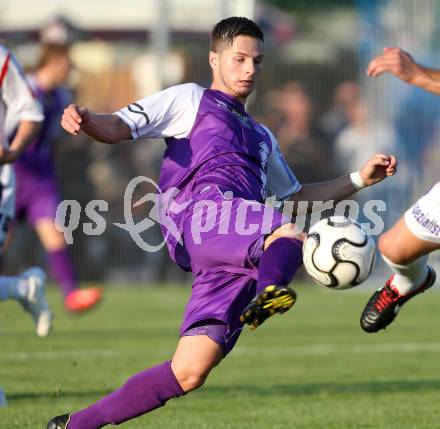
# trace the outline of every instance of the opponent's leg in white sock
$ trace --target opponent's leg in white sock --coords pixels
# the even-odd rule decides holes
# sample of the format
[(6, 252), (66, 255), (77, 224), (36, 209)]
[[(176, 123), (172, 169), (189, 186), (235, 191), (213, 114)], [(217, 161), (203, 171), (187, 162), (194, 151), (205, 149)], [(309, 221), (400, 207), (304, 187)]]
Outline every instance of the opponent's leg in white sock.
[(395, 275), (392, 281), (392, 286), (398, 291), (400, 295), (405, 295), (416, 289), (426, 280), (428, 273), (427, 260), (428, 262), (428, 255), (421, 256), (413, 262), (406, 265), (400, 265), (394, 263), (383, 255), (382, 257), (386, 263), (395, 274)]

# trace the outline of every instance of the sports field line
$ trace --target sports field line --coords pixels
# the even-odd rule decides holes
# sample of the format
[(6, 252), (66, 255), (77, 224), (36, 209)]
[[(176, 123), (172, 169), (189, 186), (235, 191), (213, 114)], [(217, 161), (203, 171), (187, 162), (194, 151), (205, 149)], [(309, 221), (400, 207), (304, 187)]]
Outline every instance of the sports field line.
[(321, 355), (344, 354), (374, 354), (399, 353), (419, 353), (423, 352), (432, 353), (440, 353), (440, 342), (416, 343), (405, 342), (407, 343), (385, 343), (368, 345), (360, 343), (358, 344), (343, 344), (339, 345), (331, 344), (322, 344), (291, 346), (292, 345), (260, 348), (257, 346), (247, 346), (237, 347), (234, 354), (239, 355), (250, 354), (271, 355), (275, 352), (277, 356), (312, 356)]
[[(291, 346), (293, 345), (267, 347), (249, 346), (237, 346), (231, 356), (256, 355), (254, 354), (273, 356), (274, 352), (278, 356), (310, 356), (340, 354), (369, 354), (404, 353), (440, 353), (440, 342), (418, 343), (411, 343), (385, 343), (370, 345), (360, 344), (342, 345), (320, 344)], [(137, 352), (128, 350), (81, 350), (77, 349), (68, 351), (47, 351), (0, 353), (0, 363), (35, 360), (42, 361), (49, 361), (61, 359), (87, 359), (91, 358), (110, 359), (117, 357), (122, 357), (143, 356), (147, 354), (152, 357), (152, 350), (138, 350)], [(154, 356), (169, 356), (174, 350), (170, 348), (154, 349)]]

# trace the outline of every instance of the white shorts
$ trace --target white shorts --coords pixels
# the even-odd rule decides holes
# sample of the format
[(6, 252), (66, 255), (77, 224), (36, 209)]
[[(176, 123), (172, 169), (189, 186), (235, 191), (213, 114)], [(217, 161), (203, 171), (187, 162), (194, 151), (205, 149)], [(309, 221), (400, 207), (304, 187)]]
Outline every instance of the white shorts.
[(404, 219), (408, 228), (414, 235), (422, 240), (435, 243), (440, 243), (440, 182), (432, 187), (430, 191), (418, 200), (410, 209), (405, 212)]
[(0, 255), (14, 216), (15, 208), (15, 176), (13, 168), (10, 164), (0, 166)]

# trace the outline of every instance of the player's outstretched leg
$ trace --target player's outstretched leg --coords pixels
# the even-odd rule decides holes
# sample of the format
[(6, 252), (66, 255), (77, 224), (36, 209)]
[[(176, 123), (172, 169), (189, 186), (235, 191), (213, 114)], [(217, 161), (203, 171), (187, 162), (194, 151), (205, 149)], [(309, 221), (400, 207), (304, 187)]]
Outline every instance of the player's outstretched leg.
[(0, 300), (9, 299), (14, 299), (20, 302), (24, 309), (31, 315), (35, 325), (37, 335), (41, 337), (47, 336), (50, 331), (53, 317), (45, 297), (45, 290), (46, 276), (43, 270), (37, 267), (29, 269), (18, 276), (0, 276)]
[(78, 412), (56, 417), (49, 422), (47, 428), (90, 429), (97, 429), (109, 424), (116, 425), (162, 406), (170, 399), (184, 394), (171, 368), (171, 362), (167, 361), (159, 365), (141, 372), (128, 379), (122, 387), (108, 395), (89, 407)]
[(257, 287), (257, 295), (244, 310), (240, 319), (244, 323), (250, 325), (251, 329), (255, 329), (260, 325), (268, 318), (275, 314), (281, 314), (287, 311), (292, 307), (296, 300), (296, 292), (288, 286), (302, 262), (302, 242), (296, 238), (286, 237), (280, 237), (272, 241), (262, 255), (259, 263)]
[(116, 425), (144, 414), (164, 405), (169, 399), (181, 396), (201, 386), (212, 368), (223, 358), (223, 348), (205, 335), (183, 336), (180, 340), (172, 361), (167, 361), (159, 365), (141, 372), (128, 379), (124, 385), (89, 407), (75, 413), (61, 415), (52, 419), (47, 425), (47, 429), (97, 429), (107, 425)]

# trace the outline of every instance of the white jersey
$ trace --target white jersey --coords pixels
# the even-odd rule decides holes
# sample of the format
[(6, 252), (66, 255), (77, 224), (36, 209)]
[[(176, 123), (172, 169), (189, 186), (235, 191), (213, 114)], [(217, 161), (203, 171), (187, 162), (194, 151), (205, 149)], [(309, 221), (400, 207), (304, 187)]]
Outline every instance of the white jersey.
[[(0, 144), (7, 149), (9, 138), (16, 128), (20, 121), (25, 120), (39, 122), (44, 119), (41, 107), (37, 100), (34, 97), (27, 83), (22, 70), (15, 58), (4, 46), (0, 45)], [(15, 180), (12, 167), (9, 163), (0, 167), (0, 182), (2, 186), (2, 190), (0, 198), (0, 213), (12, 217), (14, 212)]]
[(9, 146), (7, 140), (10, 135), (16, 128), (20, 121), (25, 120), (39, 122), (43, 120), (43, 113), (40, 105), (34, 96), (28, 84), (21, 68), (13, 55), (7, 49), (0, 45), (0, 143), (5, 147)]
[(431, 188), (429, 192), (422, 197), (409, 209), (405, 212), (404, 219), (407, 226), (414, 235), (424, 241), (436, 243), (440, 243), (440, 181)]

